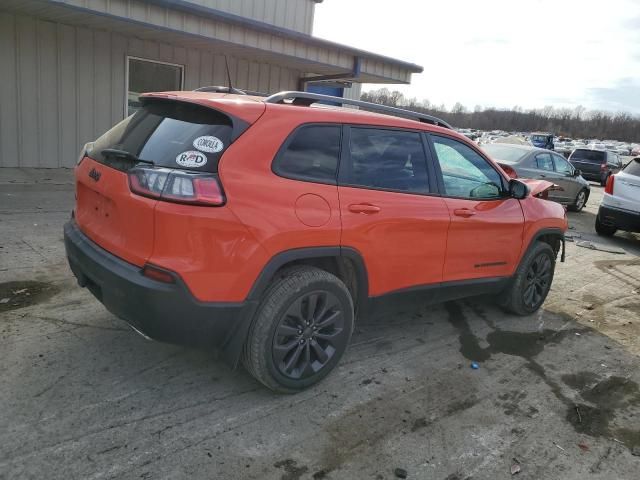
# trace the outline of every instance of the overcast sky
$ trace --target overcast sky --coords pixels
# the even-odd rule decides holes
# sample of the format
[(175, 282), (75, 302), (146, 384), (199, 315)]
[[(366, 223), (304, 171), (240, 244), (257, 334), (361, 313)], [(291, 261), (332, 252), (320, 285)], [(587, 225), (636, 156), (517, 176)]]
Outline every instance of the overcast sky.
[[(526, 108), (583, 106), (587, 108), (640, 114), (640, 0), (531, 0), (526, 2), (511, 0), (326, 0), (316, 6), (314, 35), (421, 65), (425, 71), (414, 75), (410, 86), (390, 86), (410, 97), (425, 98), (436, 104), (445, 103), (449, 109), (457, 100), (472, 110), (477, 105), (509, 108), (517, 105)], [(364, 90), (381, 86), (369, 85)]]

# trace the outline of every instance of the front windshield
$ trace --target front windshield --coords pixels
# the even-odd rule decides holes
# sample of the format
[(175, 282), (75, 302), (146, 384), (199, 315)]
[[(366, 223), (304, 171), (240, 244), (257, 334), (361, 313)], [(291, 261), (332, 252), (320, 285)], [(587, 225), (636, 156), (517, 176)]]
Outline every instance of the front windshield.
[(538, 142), (545, 142), (547, 141), (547, 137), (546, 136), (538, 135), (534, 135), (533, 137), (532, 135), (532, 140)]
[(516, 148), (509, 146), (497, 144), (489, 144), (483, 146), (484, 151), (492, 158), (501, 162), (512, 164), (518, 163), (527, 153), (527, 151), (520, 148)]

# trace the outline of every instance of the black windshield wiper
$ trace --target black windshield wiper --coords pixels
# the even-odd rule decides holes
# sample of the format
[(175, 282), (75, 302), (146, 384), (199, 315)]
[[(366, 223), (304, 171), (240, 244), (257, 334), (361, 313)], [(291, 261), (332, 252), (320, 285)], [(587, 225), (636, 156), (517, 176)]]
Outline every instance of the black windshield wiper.
[(101, 154), (106, 157), (113, 157), (124, 160), (129, 160), (129, 161), (145, 163), (153, 165), (154, 163), (153, 161), (140, 159), (134, 154), (124, 150), (109, 148), (101, 150)]

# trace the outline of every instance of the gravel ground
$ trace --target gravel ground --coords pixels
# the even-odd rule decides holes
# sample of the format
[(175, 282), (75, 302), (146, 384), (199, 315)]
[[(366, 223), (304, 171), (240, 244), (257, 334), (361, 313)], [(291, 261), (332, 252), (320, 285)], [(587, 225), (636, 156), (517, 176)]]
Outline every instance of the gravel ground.
[[(477, 299), (413, 309), (359, 321), (350, 348), (336, 371), (317, 387), (294, 396), (275, 395), (264, 389), (243, 370), (232, 371), (212, 354), (144, 340), (106, 310), (86, 291), (77, 287), (64, 258), (61, 230), (74, 200), (70, 171), (0, 170), (0, 298), (12, 298), (0, 306), (0, 478), (68, 478), (375, 479), (409, 478), (450, 480), (511, 478), (514, 470), (521, 479), (637, 479), (640, 462), (640, 370), (638, 334), (640, 330), (640, 242), (638, 236), (619, 233), (611, 240), (598, 239), (592, 227), (602, 189), (594, 185), (586, 211), (570, 215), (572, 233), (601, 244), (620, 247), (627, 252), (619, 255), (567, 244), (567, 263), (558, 264), (554, 286), (543, 310), (527, 319), (506, 315), (486, 300)], [(478, 371), (470, 368), (471, 361), (480, 363)]]

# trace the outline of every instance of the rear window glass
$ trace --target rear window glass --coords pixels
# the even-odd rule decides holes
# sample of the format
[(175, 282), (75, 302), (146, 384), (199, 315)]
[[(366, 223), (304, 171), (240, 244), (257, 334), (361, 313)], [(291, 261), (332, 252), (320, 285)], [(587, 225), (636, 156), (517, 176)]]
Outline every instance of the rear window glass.
[(336, 183), (337, 167), (340, 153), (341, 135), (341, 126), (335, 125), (308, 125), (297, 129), (286, 143), (275, 160), (273, 167), (274, 172), (283, 177), (326, 183)]
[(579, 160), (584, 162), (593, 163), (603, 163), (605, 160), (605, 152), (601, 151), (585, 149), (576, 149), (571, 155), (570, 160)]
[(640, 157), (630, 161), (625, 167), (623, 170), (626, 173), (631, 175), (640, 176)]
[(215, 172), (220, 158), (230, 143), (232, 132), (232, 123), (229, 117), (215, 110), (197, 105), (174, 101), (156, 101), (148, 104), (112, 128), (95, 142), (89, 156), (102, 163), (125, 170), (133, 166), (136, 162), (124, 161), (102, 153), (106, 149), (122, 150), (130, 153), (142, 160), (150, 162), (157, 166), (172, 168)]

